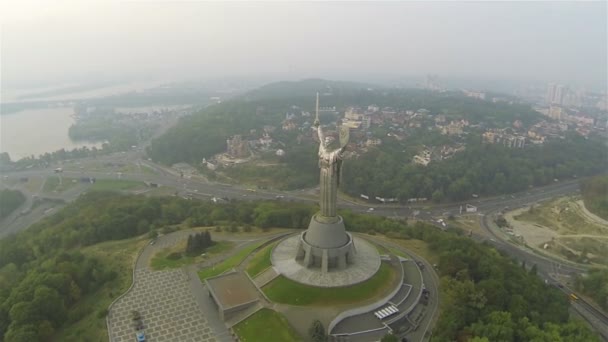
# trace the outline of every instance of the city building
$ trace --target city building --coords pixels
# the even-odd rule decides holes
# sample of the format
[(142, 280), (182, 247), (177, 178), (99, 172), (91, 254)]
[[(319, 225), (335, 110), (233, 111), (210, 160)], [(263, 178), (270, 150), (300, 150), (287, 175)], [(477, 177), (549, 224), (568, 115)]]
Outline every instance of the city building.
[(432, 154), (430, 150), (426, 149), (421, 152), (421, 153), (414, 156), (413, 161), (415, 163), (421, 165), (426, 166), (430, 163)]

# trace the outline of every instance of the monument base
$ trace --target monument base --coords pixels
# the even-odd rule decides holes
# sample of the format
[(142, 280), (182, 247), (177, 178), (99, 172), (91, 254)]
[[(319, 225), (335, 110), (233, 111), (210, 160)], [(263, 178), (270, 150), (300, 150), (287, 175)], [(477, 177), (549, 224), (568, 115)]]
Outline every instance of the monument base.
[[(337, 267), (333, 268), (328, 268), (326, 272), (323, 272), (321, 267), (312, 265), (308, 267), (303, 264), (303, 259), (296, 261), (296, 254), (302, 238), (301, 234), (297, 234), (284, 239), (274, 248), (271, 257), (272, 265), (276, 272), (289, 279), (305, 285), (328, 288), (335, 287), (351, 286), (365, 281), (374, 275), (378, 270), (381, 264), (381, 259), (376, 248), (366, 240), (356, 236), (352, 235), (352, 245), (356, 247), (356, 254), (350, 254), (349, 259), (351, 263), (347, 263), (345, 268), (341, 269)], [(320, 259), (315, 258), (314, 261), (322, 260), (322, 253)], [(331, 262), (331, 258), (328, 258), (328, 266)]]
[(341, 216), (329, 217), (325, 217), (319, 214), (315, 214), (311, 219), (308, 229), (299, 236), (295, 258), (297, 262), (306, 267), (320, 268), (323, 273), (327, 273), (330, 269), (343, 269), (353, 262), (353, 258), (356, 251), (352, 236), (346, 232), (343, 220)]

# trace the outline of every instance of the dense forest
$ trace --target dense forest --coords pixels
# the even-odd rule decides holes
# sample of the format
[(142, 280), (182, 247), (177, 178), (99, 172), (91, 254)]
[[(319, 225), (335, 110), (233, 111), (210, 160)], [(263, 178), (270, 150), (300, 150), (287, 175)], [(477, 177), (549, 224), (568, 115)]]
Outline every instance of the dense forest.
[(607, 220), (608, 220), (608, 175), (602, 175), (586, 180), (581, 183), (581, 194), (582, 194), (585, 206), (589, 211)]
[(525, 190), (532, 186), (545, 185), (558, 179), (587, 176), (604, 171), (606, 166), (605, 148), (601, 141), (570, 135), (566, 139), (550, 141), (541, 146), (534, 146), (523, 149), (511, 149), (498, 145), (481, 144), (481, 139), (469, 139), (466, 150), (445, 161), (430, 164), (426, 167), (414, 164), (405, 164), (396, 154), (377, 149), (358, 158), (347, 160), (343, 169), (344, 190), (353, 195), (365, 194), (370, 196), (397, 197), (403, 200), (413, 197), (425, 197), (436, 201), (449, 200), (461, 200), (470, 198), (472, 194), (488, 195), (515, 192)]
[(437, 234), (431, 237), (423, 234), (419, 237), (429, 243), (432, 250), (440, 255), (439, 272), (441, 277), (440, 288), (444, 308), (438, 322), (433, 331), (433, 341), (465, 341), (472, 338), (472, 341), (544, 341), (548, 342), (561, 341), (600, 341), (581, 321), (568, 321), (568, 300), (565, 295), (555, 288), (545, 285), (540, 278), (536, 276), (534, 266), (528, 271), (509, 258), (502, 255), (490, 246), (476, 243), (469, 239), (448, 234)]
[[(85, 256), (77, 250), (81, 247), (108, 240), (117, 240), (157, 231), (168, 232), (180, 226), (251, 225), (262, 227), (282, 227), (305, 228), (317, 208), (308, 204), (288, 203), (279, 201), (215, 203), (171, 197), (154, 198), (103, 192), (91, 192), (23, 232), (0, 240), (0, 335), (7, 341), (48, 341), (57, 330), (80, 319), (83, 313), (74, 309), (77, 303), (115, 279), (117, 270), (111, 265), (101, 264), (98, 259)], [(531, 271), (526, 271), (515, 262), (487, 245), (476, 243), (456, 232), (442, 232), (431, 226), (421, 223), (413, 225), (377, 216), (365, 215), (342, 211), (348, 228), (352, 231), (386, 234), (394, 238), (419, 239), (427, 242), (431, 250), (440, 256), (441, 291), (445, 306), (433, 334), (435, 341), (458, 340), (474, 337), (479, 341), (593, 341), (597, 340), (584, 325), (568, 320), (568, 301), (558, 290), (547, 286)], [(104, 312), (97, 316), (103, 320)]]
[(589, 270), (587, 274), (576, 278), (576, 285), (577, 289), (585, 293), (589, 296), (593, 298), (595, 302), (599, 304), (604, 310), (608, 310), (608, 269), (602, 269), (594, 268)]
[(4, 189), (0, 191), (0, 220), (5, 218), (18, 208), (24, 203), (26, 199), (24, 194), (17, 190)]

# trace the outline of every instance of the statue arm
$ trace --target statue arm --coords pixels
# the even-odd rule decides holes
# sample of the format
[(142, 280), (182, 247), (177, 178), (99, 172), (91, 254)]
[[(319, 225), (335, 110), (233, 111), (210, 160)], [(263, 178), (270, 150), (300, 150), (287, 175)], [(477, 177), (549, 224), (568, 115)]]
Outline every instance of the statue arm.
[(318, 125), (317, 128), (318, 137), (320, 142), (320, 145), (323, 146), (324, 146), (325, 140), (325, 136), (322, 129), (320, 125)]

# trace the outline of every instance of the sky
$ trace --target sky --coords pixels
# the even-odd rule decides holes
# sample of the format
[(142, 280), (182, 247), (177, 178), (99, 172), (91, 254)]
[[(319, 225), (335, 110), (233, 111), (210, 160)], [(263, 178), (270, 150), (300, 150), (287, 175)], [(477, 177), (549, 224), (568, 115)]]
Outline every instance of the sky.
[(93, 82), (115, 80), (179, 80), (261, 75), (274, 75), (278, 78), (301, 78), (310, 77), (350, 79), (435, 74), (445, 77), (463, 77), (564, 83), (593, 88), (605, 86), (607, 82), (607, 2), (293, 2), (83, 1), (72, 2), (57, 0), (31, 2), (19, 0), (0, 1), (0, 66), (2, 87), (38, 86), (71, 82)]

